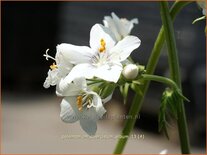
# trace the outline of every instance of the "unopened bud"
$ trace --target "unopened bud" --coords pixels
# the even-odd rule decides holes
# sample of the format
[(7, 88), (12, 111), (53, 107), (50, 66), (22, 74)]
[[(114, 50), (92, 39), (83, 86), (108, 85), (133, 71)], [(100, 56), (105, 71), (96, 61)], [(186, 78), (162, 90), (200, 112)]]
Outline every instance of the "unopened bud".
[(127, 79), (131, 80), (136, 78), (138, 74), (139, 69), (138, 68), (135, 64), (129, 64), (125, 66), (122, 72), (123, 76)]

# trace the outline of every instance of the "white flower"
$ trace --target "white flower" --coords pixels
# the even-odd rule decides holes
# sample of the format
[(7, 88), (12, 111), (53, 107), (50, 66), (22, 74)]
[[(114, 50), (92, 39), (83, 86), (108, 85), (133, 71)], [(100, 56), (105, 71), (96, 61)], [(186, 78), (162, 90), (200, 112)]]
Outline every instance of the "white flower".
[(139, 72), (137, 65), (133, 64), (129, 64), (125, 66), (122, 72), (123, 76), (127, 79), (131, 80), (136, 78), (138, 74), (138, 70)]
[[(101, 99), (98, 94), (94, 92), (87, 89), (86, 80), (83, 78), (76, 78), (78, 79), (74, 79), (73, 83), (70, 83), (67, 88), (64, 92), (59, 92), (59, 94), (65, 96), (61, 103), (61, 109), (60, 116), (62, 120), (63, 121), (67, 123), (73, 123), (79, 120), (81, 126), (84, 131), (90, 135), (94, 135), (96, 132), (97, 128), (96, 121), (103, 116), (103, 115), (106, 111), (103, 106), (102, 103)], [(61, 80), (60, 83), (65, 81)]]
[(131, 20), (130, 21), (125, 18), (119, 18), (116, 14), (112, 12), (111, 15), (112, 16), (105, 16), (103, 21), (104, 25), (105, 26), (111, 30), (114, 34), (116, 38), (117, 42), (118, 41), (122, 39), (128, 35), (129, 35), (131, 31), (134, 26), (134, 24), (138, 24), (138, 20), (139, 19), (135, 18)]
[(202, 11), (203, 15), (207, 16), (206, 15), (206, 0), (198, 0), (197, 3), (203, 10)]
[(48, 70), (48, 75), (43, 85), (45, 88), (49, 88), (51, 84), (51, 86), (53, 86), (57, 84), (60, 80), (60, 79), (65, 77), (70, 71), (72, 69), (73, 65), (66, 60), (63, 56), (61, 52), (57, 48), (57, 52), (55, 58), (51, 57), (53, 56), (48, 55), (48, 50), (46, 50), (46, 54), (42, 55), (46, 57), (46, 60), (48, 60), (48, 58), (49, 58), (55, 61), (55, 63), (53, 63), (50, 67), (49, 72)]
[(49, 88), (51, 86), (49, 85), (54, 86), (59, 82), (60, 78), (58, 75), (58, 70), (59, 69), (55, 68), (55, 64), (52, 64), (54, 65), (50, 65), (52, 66), (50, 67), (54, 69), (49, 69), (47, 78), (46, 79), (43, 85), (45, 88)]
[(96, 77), (112, 82), (117, 82), (120, 76), (121, 72), (123, 68), (121, 62), (127, 59), (133, 50), (139, 47), (141, 42), (137, 37), (133, 36), (128, 36), (123, 39), (116, 44), (113, 35), (109, 29), (99, 24), (95, 24), (92, 28), (90, 34), (90, 47), (84, 46), (77, 46), (69, 44), (61, 44), (56, 47), (61, 51), (65, 58), (67, 58), (71, 63), (76, 65), (66, 77), (66, 80), (69, 84), (74, 79), (78, 77), (84, 77), (89, 79), (95, 77)]

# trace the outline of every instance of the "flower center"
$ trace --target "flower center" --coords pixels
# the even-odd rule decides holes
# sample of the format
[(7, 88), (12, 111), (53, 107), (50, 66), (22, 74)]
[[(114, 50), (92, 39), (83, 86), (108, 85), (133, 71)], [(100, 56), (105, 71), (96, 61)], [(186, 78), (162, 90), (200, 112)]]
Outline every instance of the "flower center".
[(93, 56), (91, 60), (93, 65), (97, 67), (101, 66), (108, 63), (109, 62), (109, 58), (108, 53), (104, 53), (106, 52), (102, 53), (97, 53)]
[(92, 107), (96, 107), (95, 106), (92, 101), (93, 100), (93, 96), (90, 94), (82, 93), (84, 94), (79, 94), (81, 95), (77, 96), (76, 101), (76, 103), (79, 111), (81, 111), (84, 109), (82, 108), (86, 106), (88, 109)]
[(78, 96), (77, 99), (76, 103), (77, 103), (78, 110), (81, 111), (82, 111), (83, 106), (82, 103), (82, 98), (83, 100), (82, 96)]
[(91, 62), (94, 66), (99, 67), (103, 65), (108, 64), (110, 60), (109, 56), (110, 58), (110, 56), (108, 52), (106, 52), (106, 43), (104, 39), (102, 38), (100, 41), (100, 47), (96, 53), (91, 57)]
[(51, 65), (50, 66), (51, 70), (57, 69), (58, 68), (56, 64), (54, 63)]
[(101, 48), (100, 46), (99, 51), (101, 53), (105, 51), (106, 49), (106, 43), (104, 39), (102, 38), (100, 41)]

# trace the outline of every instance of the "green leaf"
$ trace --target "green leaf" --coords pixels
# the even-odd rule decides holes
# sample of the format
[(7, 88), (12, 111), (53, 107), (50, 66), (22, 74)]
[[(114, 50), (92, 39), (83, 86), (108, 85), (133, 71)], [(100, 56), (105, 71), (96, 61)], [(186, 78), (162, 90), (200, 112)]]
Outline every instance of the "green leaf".
[[(181, 90), (166, 88), (167, 89), (163, 92), (161, 100), (161, 104), (159, 113), (158, 117), (159, 127), (159, 132), (162, 131), (163, 131), (167, 138), (169, 139), (169, 136), (167, 131), (167, 127), (168, 123), (167, 120), (167, 116), (168, 112), (170, 113), (172, 118), (177, 119), (178, 119), (178, 115), (177, 114), (179, 109), (179, 112), (181, 108), (180, 104), (176, 104), (180, 102), (180, 100), (184, 99), (188, 101), (190, 101), (185, 97), (184, 97), (180, 91)], [(177, 107), (178, 106), (180, 107)]]
[(173, 96), (175, 95), (172, 94), (172, 97), (168, 99), (167, 103), (168, 107), (168, 109), (171, 109), (169, 111), (173, 118), (177, 119), (178, 118), (177, 113), (176, 104), (175, 106), (176, 100), (172, 99), (175, 98)]
[(163, 131), (167, 138), (169, 139), (169, 134), (168, 136), (167, 127), (168, 123), (167, 120), (167, 116), (166, 116), (168, 111), (170, 111), (172, 115), (176, 120), (177, 118), (177, 109), (176, 105), (177, 105), (176, 103), (179, 98), (180, 100), (180, 97), (177, 97), (176, 93), (177, 92), (171, 89), (167, 88), (163, 93), (162, 96), (160, 109), (158, 117), (159, 128), (159, 132), (162, 131)]
[(180, 90), (178, 90), (177, 93), (184, 101), (190, 102), (190, 100), (184, 96)]

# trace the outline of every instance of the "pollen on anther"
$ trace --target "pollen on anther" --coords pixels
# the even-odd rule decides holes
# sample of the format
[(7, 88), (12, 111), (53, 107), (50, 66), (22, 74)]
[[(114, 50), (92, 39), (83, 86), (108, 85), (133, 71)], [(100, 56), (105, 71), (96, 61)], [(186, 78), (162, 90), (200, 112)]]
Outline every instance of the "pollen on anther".
[(99, 49), (100, 54), (101, 53), (105, 51), (106, 49), (106, 44), (104, 39), (101, 39), (100, 42), (101, 47)]
[(57, 66), (54, 62), (51, 66), (50, 64), (50, 67), (52, 70), (57, 69)]
[(82, 106), (83, 108), (82, 101), (82, 96), (78, 96), (76, 101), (77, 105), (79, 111), (82, 111)]

